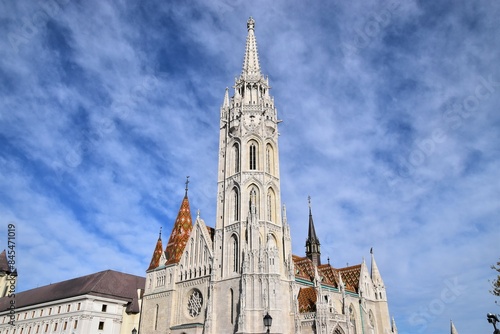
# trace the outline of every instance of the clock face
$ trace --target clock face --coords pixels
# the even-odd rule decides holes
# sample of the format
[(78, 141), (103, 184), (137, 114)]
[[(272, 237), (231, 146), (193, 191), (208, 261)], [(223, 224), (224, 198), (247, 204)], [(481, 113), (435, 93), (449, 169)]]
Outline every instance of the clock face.
[(243, 116), (243, 121), (246, 128), (253, 131), (259, 124), (261, 120), (261, 115), (247, 114)]

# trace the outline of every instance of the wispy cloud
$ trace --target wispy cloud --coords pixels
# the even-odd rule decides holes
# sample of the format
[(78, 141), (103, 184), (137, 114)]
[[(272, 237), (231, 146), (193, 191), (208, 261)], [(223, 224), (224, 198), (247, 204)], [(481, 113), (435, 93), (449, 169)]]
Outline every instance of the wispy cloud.
[[(190, 175), (190, 198), (193, 211), (200, 209), (203, 219), (212, 227), (215, 216), (219, 110), (225, 87), (230, 87), (241, 69), (248, 16), (255, 17), (261, 66), (270, 79), (280, 119), (280, 154), (282, 195), (291, 225), (294, 252), (302, 255), (307, 227), (307, 196), (312, 195), (313, 215), (322, 242), (323, 258), (338, 267), (361, 262), (372, 245), (389, 292), (390, 307), (401, 333), (434, 333), (447, 331), (451, 317), (460, 333), (490, 330), (483, 316), (495, 306), (488, 294), (489, 265), (498, 260), (499, 176), (500, 165), (499, 134), (500, 71), (496, 65), (499, 49), (498, 4), (492, 1), (423, 3), (402, 1), (313, 4), (298, 2), (193, 2), (178, 4), (103, 1), (77, 2), (59, 0), (43, 1), (0, 2), (0, 180), (0, 239), (6, 240), (7, 224), (13, 222), (18, 228), (19, 289), (25, 289), (109, 268), (144, 275), (160, 226), (170, 230), (183, 195), (185, 176)], [(451, 281), (468, 291), (449, 294)]]

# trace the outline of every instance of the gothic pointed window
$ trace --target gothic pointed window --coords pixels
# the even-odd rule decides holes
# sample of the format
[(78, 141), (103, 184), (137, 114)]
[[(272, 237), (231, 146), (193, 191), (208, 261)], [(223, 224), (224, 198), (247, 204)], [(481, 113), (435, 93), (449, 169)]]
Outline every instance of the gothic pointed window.
[(251, 143), (249, 149), (250, 149), (249, 154), (249, 169), (252, 170), (256, 170), (257, 168), (257, 147), (255, 143)]
[(239, 221), (239, 195), (238, 190), (239, 189), (235, 188), (233, 190), (233, 217), (234, 221)]
[(275, 203), (276, 203), (274, 190), (273, 191), (270, 187), (267, 194), (266, 202), (267, 218), (267, 220), (275, 222), (277, 218), (276, 215), (276, 207)]
[(239, 252), (237, 236), (233, 234), (231, 238), (230, 245), (232, 261), (232, 272), (236, 273), (238, 272), (239, 262)]
[(250, 191), (250, 204), (249, 202), (251, 212), (257, 214), (258, 216), (259, 209), (258, 207), (259, 199), (257, 196), (257, 192), (255, 187), (253, 187)]
[(272, 145), (268, 144), (266, 146), (266, 172), (272, 174), (274, 174), (275, 169), (274, 162), (274, 151)]
[(233, 149), (234, 168), (234, 172), (237, 173), (240, 171), (240, 157), (239, 146), (236, 144), (234, 144)]

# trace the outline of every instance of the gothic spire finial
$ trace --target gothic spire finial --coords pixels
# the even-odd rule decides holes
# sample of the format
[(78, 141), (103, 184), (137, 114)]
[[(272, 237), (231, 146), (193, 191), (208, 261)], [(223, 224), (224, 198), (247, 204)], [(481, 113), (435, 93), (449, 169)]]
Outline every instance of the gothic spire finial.
[(157, 239), (161, 240), (162, 228), (160, 225), (159, 238)]
[(247, 30), (252, 30), (250, 29), (254, 30), (255, 28), (255, 20), (250, 16), (247, 22)]
[(185, 186), (186, 184), (185, 189), (185, 197), (187, 197), (188, 189), (189, 180), (189, 176), (187, 176), (186, 179)]

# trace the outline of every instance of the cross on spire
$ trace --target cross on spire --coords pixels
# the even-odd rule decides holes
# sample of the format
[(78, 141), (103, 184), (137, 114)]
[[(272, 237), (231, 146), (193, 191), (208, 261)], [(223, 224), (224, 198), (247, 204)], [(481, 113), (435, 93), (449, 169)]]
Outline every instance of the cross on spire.
[(186, 184), (185, 189), (185, 197), (187, 197), (188, 190), (189, 178), (191, 176), (187, 176), (186, 179), (185, 186)]

